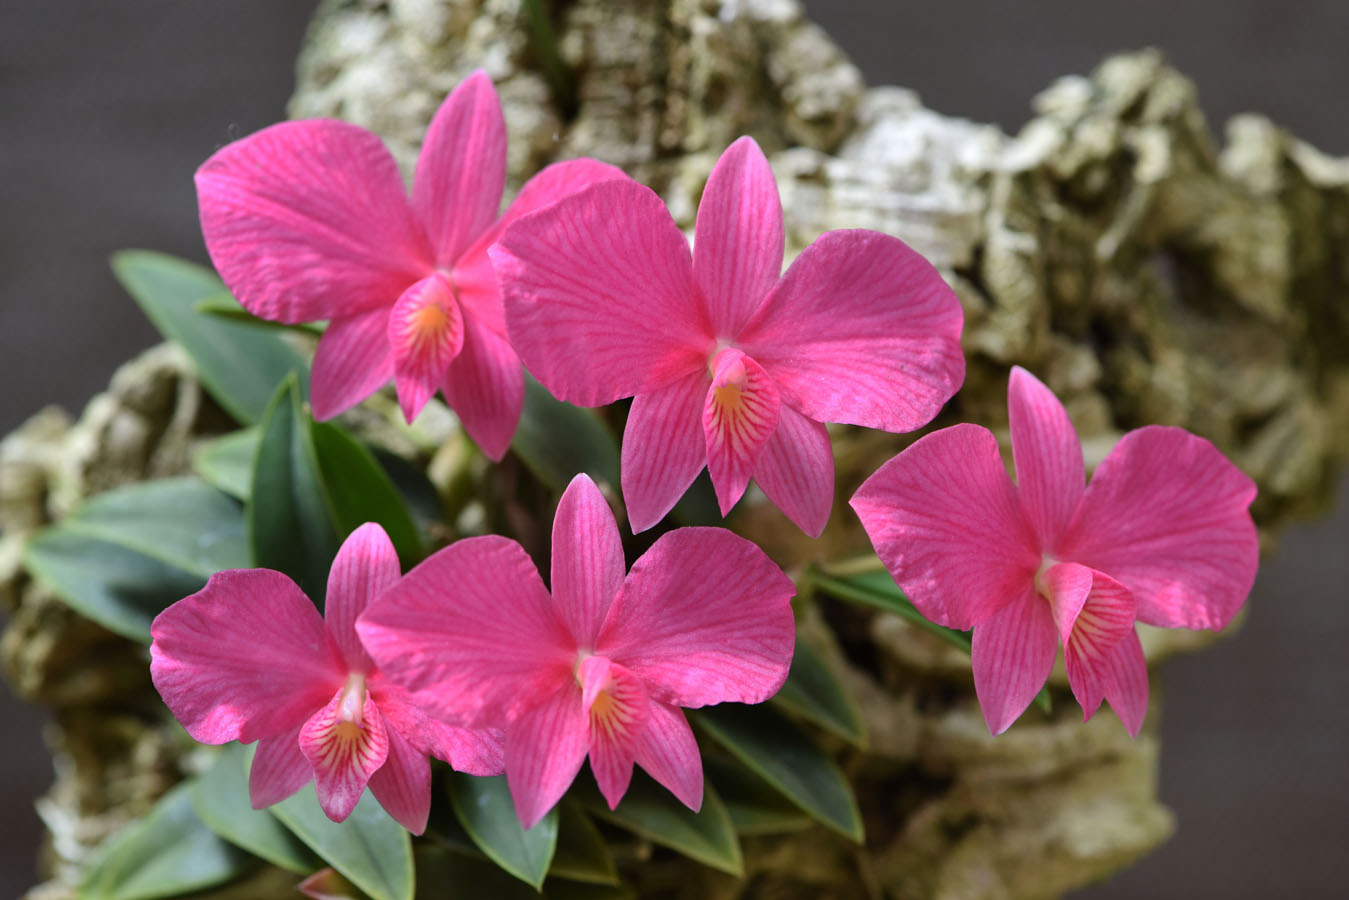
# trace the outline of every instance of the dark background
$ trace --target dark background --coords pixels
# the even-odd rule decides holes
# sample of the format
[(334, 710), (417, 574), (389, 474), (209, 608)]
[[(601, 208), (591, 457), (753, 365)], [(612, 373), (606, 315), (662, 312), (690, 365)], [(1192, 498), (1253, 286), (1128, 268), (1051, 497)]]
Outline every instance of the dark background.
[[(106, 270), (106, 256), (118, 247), (150, 247), (206, 261), (196, 224), (192, 172), (219, 144), (279, 120), (293, 83), (293, 61), (314, 3), (309, 0), (236, 0), (214, 3), (161, 0), (10, 0), (0, 8), (0, 435), (50, 402), (77, 413), (120, 363), (158, 338)], [(1161, 793), (1178, 816), (1178, 833), (1167, 845), (1108, 883), (1079, 892), (1079, 898), (1342, 897), (1341, 860), (1349, 834), (1343, 818), (1349, 805), (1349, 664), (1349, 483), (1346, 479), (1335, 518), (1290, 529), (1277, 555), (1264, 562), (1243, 630), (1210, 651), (1166, 665)], [(1340, 0), (1138, 0), (1129, 4), (1060, 0), (912, 3), (877, 0), (808, 0), (807, 9), (859, 64), (869, 83), (910, 86), (934, 109), (1015, 130), (1029, 117), (1031, 98), (1059, 75), (1088, 72), (1106, 53), (1156, 44), (1194, 81), (1215, 131), (1235, 112), (1260, 111), (1327, 152), (1349, 154), (1345, 93), (1349, 78), (1349, 5)], [(0, 690), (4, 749), (0, 753), (0, 896), (17, 896), (32, 882), (39, 825), (31, 804), (51, 779), (50, 762), (40, 738), (41, 716)]]

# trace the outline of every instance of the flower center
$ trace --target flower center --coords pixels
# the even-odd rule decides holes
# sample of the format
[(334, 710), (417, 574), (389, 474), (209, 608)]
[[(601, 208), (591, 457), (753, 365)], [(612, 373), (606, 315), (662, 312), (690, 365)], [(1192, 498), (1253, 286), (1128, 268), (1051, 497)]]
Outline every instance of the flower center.
[(338, 738), (350, 740), (359, 737), (363, 727), (363, 713), (367, 690), (365, 674), (360, 673), (350, 673), (338, 704), (337, 717), (334, 733)]
[(1052, 602), (1052, 592), (1047, 581), (1047, 572), (1060, 562), (1048, 554), (1044, 554), (1039, 568), (1035, 574), (1033, 583), (1038, 594), (1048, 601)]

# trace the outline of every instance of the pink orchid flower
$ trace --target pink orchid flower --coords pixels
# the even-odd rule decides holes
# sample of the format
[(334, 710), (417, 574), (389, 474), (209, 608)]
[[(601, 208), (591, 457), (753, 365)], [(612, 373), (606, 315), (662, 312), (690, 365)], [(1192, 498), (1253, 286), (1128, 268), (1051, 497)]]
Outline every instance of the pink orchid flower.
[(1017, 484), (1009, 479), (992, 432), (967, 423), (927, 435), (883, 466), (855, 493), (852, 504), (891, 575), (926, 618), (960, 631), (973, 628), (972, 667), (977, 696), (990, 731), (1001, 734), (1025, 709), (1047, 680), (1062, 640), (1068, 682), (1088, 719), (1106, 698), (1132, 736), (1139, 734), (1148, 704), (1148, 675), (1134, 620), (1162, 627), (1223, 629), (1240, 608), (1254, 583), (1259, 543), (1248, 509), (1257, 487), (1208, 441), (1175, 427), (1148, 426), (1127, 433), (1097, 468), (1088, 486), (1079, 439), (1064, 409), (1050, 389), (1018, 366), (1009, 383), (1009, 417)]
[(425, 829), (430, 803), (429, 753), (464, 771), (485, 776), (503, 771), (501, 735), (452, 727), (428, 717), (406, 690), (375, 666), (356, 634), (355, 621), (371, 600), (400, 580), (398, 555), (378, 524), (367, 523), (348, 536), (333, 563), (326, 592), (326, 624), (306, 595), (286, 575), (266, 569), (230, 570), (214, 574), (203, 589), (166, 609), (152, 622), (151, 671), (154, 684), (170, 710), (195, 740), (209, 744), (258, 741), (250, 776), (250, 797), (255, 809), (278, 803), (314, 779), (320, 804), (330, 819), (341, 822), (350, 814), (368, 784), (377, 799), (400, 824), (418, 835)]
[(314, 359), (311, 396), (315, 418), (325, 420), (355, 405), (393, 378), (405, 417), (411, 422), (438, 388), (486, 455), (500, 460), (513, 435), (524, 400), (520, 361), (506, 339), (499, 291), (486, 251), (509, 222), (601, 179), (623, 176), (620, 170), (587, 158), (550, 165), (527, 183), (506, 213), (497, 218), (505, 180), (507, 135), (500, 103), (488, 76), (478, 70), (452, 92), (434, 117), (418, 159), (410, 199), (393, 158), (377, 136), (353, 124), (323, 119), (280, 123), (222, 148), (202, 165), (196, 176), (203, 233), (209, 254), (227, 286), (252, 314), (285, 324), (330, 319)]
[(594, 482), (579, 474), (563, 494), (553, 525), (551, 598), (526, 552), (515, 542), (495, 535), (462, 540), (429, 557), (367, 611), (356, 627), (374, 658), (431, 710), (471, 726), (505, 729), (505, 771), (520, 821), (530, 828), (562, 797), (588, 755), (599, 787), (612, 809), (629, 787), (634, 761), (693, 810), (701, 806), (703, 782), (699, 750), (681, 709), (731, 701), (759, 703), (778, 691), (786, 677), (794, 649), (793, 584), (756, 545), (721, 528), (683, 528), (662, 535), (626, 576), (616, 520)]
[(829, 232), (810, 245), (781, 276), (785, 236), (781, 206), (771, 168), (755, 141), (743, 136), (723, 154), (710, 176), (698, 210), (693, 251), (656, 193), (630, 180), (603, 182), (514, 224), (489, 252), (501, 281), (511, 341), (532, 373), (559, 399), (588, 407), (634, 396), (622, 445), (621, 485), (634, 531), (650, 528), (669, 511), (705, 465), (709, 469), (723, 516), (739, 500), (752, 476), (770, 500), (807, 533), (818, 537), (829, 517), (833, 499), (833, 459), (825, 422), (851, 423), (900, 433), (926, 425), (964, 380), (961, 303), (932, 266), (898, 239), (864, 229)]

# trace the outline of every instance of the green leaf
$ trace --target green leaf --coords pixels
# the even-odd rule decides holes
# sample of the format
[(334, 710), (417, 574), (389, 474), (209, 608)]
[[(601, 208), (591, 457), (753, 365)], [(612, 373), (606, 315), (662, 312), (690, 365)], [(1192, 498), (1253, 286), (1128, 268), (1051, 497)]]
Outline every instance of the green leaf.
[(241, 744), (234, 743), (224, 746), (212, 766), (194, 782), (190, 795), (193, 807), (199, 818), (217, 834), (234, 844), (284, 869), (302, 875), (309, 875), (323, 864), (267, 811), (254, 809), (249, 802), (247, 753)]
[(25, 547), (25, 567), (77, 611), (122, 636), (148, 643), (150, 623), (165, 607), (200, 589), (210, 575), (222, 569), (246, 567), (249, 563), (242, 511), (234, 501), (195, 478), (178, 478), (132, 485), (93, 496), (61, 522), (35, 535)]
[(250, 427), (214, 439), (201, 446), (192, 460), (193, 469), (208, 483), (227, 494), (241, 501), (246, 501), (251, 492), (251, 485), (256, 455), (261, 435), (257, 427)]
[[(887, 572), (882, 568), (839, 577), (823, 576), (813, 572), (809, 577), (814, 586), (832, 596), (897, 614), (911, 623), (935, 635), (968, 654), (972, 647), (970, 635), (931, 622), (917, 610)], [(1051, 696), (1047, 684), (1035, 698), (1035, 704), (1047, 714), (1053, 709)]]
[(494, 862), (507, 872), (537, 889), (541, 887), (555, 852), (558, 833), (558, 812), (553, 809), (530, 830), (524, 829), (519, 820), (504, 776), (481, 777), (454, 772), (449, 780), (449, 794), (455, 813), (473, 842)]
[(272, 807), (273, 814), (295, 835), (327, 863), (375, 900), (412, 900), (415, 882), (411, 841), (408, 832), (385, 812), (371, 792), (366, 791), (347, 820), (341, 823), (331, 822), (319, 805), (312, 781), (298, 793)]
[(194, 310), (200, 314), (222, 318), (229, 321), (261, 328), (291, 330), (315, 336), (323, 334), (324, 329), (319, 323), (285, 323), (262, 319), (249, 312), (231, 295), (227, 293), (210, 296), (194, 304)]
[(164, 254), (147, 251), (131, 250), (113, 254), (112, 268), (119, 281), (164, 336), (180, 344), (193, 360), (202, 385), (228, 414), (246, 425), (259, 422), (277, 386), (289, 373), (297, 374), (301, 383), (307, 383), (307, 362), (301, 353), (269, 331), (197, 312), (196, 304), (228, 293), (216, 275), (206, 268)]
[(695, 813), (686, 807), (667, 790), (642, 772), (635, 770), (631, 785), (617, 809), (611, 811), (592, 781), (579, 789), (579, 799), (591, 813), (638, 835), (711, 867), (735, 876), (743, 876), (743, 858), (734, 827), (721, 800), (712, 786), (706, 783), (701, 811)]
[(496, 865), (476, 854), (467, 855), (439, 846), (419, 844), (417, 851), (417, 869), (420, 887), (417, 893), (418, 900), (444, 900), (448, 898), (481, 900), (539, 900), (540, 894), (533, 888), (508, 874)]
[(596, 825), (574, 800), (564, 797), (558, 808), (559, 813), (557, 846), (548, 875), (550, 879), (561, 878), (592, 884), (618, 885), (619, 879), (616, 864), (605, 840)]
[(405, 569), (421, 561), (424, 551), (420, 535), (395, 485), (369, 449), (336, 425), (316, 422), (311, 425), (312, 439), (322, 478), (340, 534), (348, 534), (366, 522), (378, 522), (389, 536)]
[(790, 672), (780, 691), (773, 699), (780, 706), (818, 725), (858, 747), (865, 743), (864, 727), (859, 710), (828, 664), (808, 645), (798, 639)]
[(585, 471), (599, 484), (619, 485), (619, 449), (613, 434), (594, 412), (558, 400), (526, 373), (524, 405), (519, 424), (511, 443), (512, 450), (539, 480), (560, 494), (575, 475)]
[(814, 826), (814, 819), (758, 776), (739, 764), (718, 755), (706, 755), (703, 760), (705, 776), (716, 788), (738, 833), (747, 836), (755, 836), (796, 832)]
[(262, 423), (247, 512), (248, 527), (255, 565), (280, 571), (290, 576), (321, 607), (323, 603), (328, 572), (341, 540), (323, 481), (311, 435), (308, 416), (302, 409), (298, 378), (290, 374), (274, 396)]
[(78, 896), (84, 900), (149, 900), (186, 894), (226, 882), (245, 871), (252, 863), (248, 856), (213, 833), (195, 814), (191, 800), (192, 782), (185, 782), (167, 793), (144, 818), (130, 823), (105, 842), (87, 871)]
[(695, 720), (742, 763), (819, 821), (859, 843), (863, 840), (863, 826), (851, 788), (833, 761), (792, 721), (769, 706), (726, 703), (699, 710)]

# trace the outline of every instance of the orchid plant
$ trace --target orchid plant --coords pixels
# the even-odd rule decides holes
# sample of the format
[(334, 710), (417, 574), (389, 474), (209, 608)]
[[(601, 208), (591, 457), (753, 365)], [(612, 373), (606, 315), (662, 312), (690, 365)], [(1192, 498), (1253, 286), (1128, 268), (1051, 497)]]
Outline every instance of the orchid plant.
[[(203, 235), (220, 277), (145, 254), (120, 258), (119, 275), (163, 330), (189, 350), (210, 393), (247, 428), (205, 447), (195, 465), (201, 476), (105, 494), (29, 546), (29, 566), (77, 609), (127, 636), (149, 641), (153, 683), (171, 713), (200, 744), (255, 743), (249, 775), (228, 749), (191, 782), (193, 814), (178, 793), (94, 867), (90, 885), (118, 878), (113, 853), (163, 853), (160, 821), (187, 822), (199, 842), (240, 847), (302, 875), (310, 895), (407, 900), (414, 884), (410, 832), (471, 849), (530, 885), (620, 878), (592, 815), (736, 875), (743, 871), (734, 814), (787, 830), (800, 824), (754, 804), (763, 791), (856, 841), (863, 831), (851, 785), (811, 733), (816, 726), (860, 744), (861, 722), (832, 666), (796, 637), (795, 615), (817, 598), (810, 568), (789, 575), (757, 545), (722, 525), (752, 481), (808, 537), (821, 536), (835, 507), (832, 423), (903, 433), (927, 426), (964, 381), (961, 303), (934, 267), (896, 237), (863, 230), (828, 232), (806, 247), (783, 274), (784, 216), (769, 160), (749, 136), (732, 143), (710, 172), (690, 244), (656, 193), (608, 164), (586, 158), (552, 164), (526, 183), (503, 214), (506, 126), (490, 79), (478, 71), (452, 92), (431, 121), (408, 195), (393, 158), (374, 134), (340, 121), (283, 122), (220, 149), (197, 173)], [(962, 423), (924, 436), (874, 473), (851, 501), (893, 582), (887, 603), (940, 629), (972, 632), (972, 682), (990, 733), (1005, 732), (1043, 689), (1062, 644), (1069, 687), (1088, 718), (1106, 700), (1135, 737), (1145, 724), (1149, 677), (1136, 625), (1222, 629), (1240, 608), (1253, 582), (1259, 546), (1248, 509), (1256, 489), (1211, 443), (1176, 428), (1145, 427), (1125, 435), (1087, 484), (1081, 446), (1063, 405), (1033, 374), (1014, 368), (1008, 389), (1014, 484), (989, 429)], [(329, 421), (392, 382), (402, 420), (414, 422), (439, 390), (485, 458), (533, 461), (506, 513), (450, 500), (463, 482), (436, 481)], [(70, 542), (127, 530), (145, 538), (118, 545), (106, 574), (63, 564)], [(716, 502), (703, 521), (661, 524), (706, 467)], [(312, 362), (261, 324), (324, 321)], [(590, 835), (590, 856), (557, 865), (559, 827)], [(623, 412), (591, 413), (630, 397), (620, 453), (607, 429)], [(867, 590), (860, 582), (832, 593), (843, 600)], [(535, 525), (552, 517), (551, 542)]]

